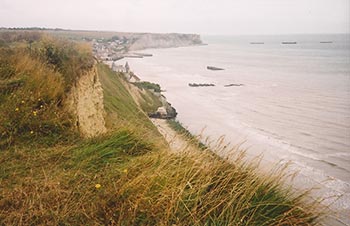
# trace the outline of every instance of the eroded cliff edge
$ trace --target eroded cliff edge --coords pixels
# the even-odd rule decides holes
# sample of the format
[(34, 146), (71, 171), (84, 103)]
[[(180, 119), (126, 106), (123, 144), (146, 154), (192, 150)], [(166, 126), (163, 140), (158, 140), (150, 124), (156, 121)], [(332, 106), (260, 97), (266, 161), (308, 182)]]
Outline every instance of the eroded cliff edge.
[(72, 88), (68, 96), (67, 105), (68, 109), (75, 117), (75, 123), (81, 134), (86, 137), (92, 137), (103, 134), (107, 131), (105, 124), (105, 115), (103, 99), (103, 89), (99, 79), (96, 63), (91, 70), (81, 76), (76, 83)]

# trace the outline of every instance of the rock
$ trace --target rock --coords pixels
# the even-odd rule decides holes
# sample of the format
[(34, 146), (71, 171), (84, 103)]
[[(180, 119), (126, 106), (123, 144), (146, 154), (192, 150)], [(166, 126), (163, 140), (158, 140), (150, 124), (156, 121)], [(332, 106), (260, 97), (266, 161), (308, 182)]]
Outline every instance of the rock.
[(231, 83), (233, 84), (224, 85), (224, 87), (238, 86), (244, 86), (244, 84), (237, 84)]
[(155, 113), (150, 113), (148, 116), (151, 118), (168, 119), (172, 119), (176, 117), (177, 115), (176, 109), (172, 107), (170, 103), (166, 102), (167, 103), (162, 106), (163, 107), (159, 107)]
[(96, 65), (89, 71), (82, 75), (76, 83), (72, 88), (68, 96), (66, 105), (71, 113), (76, 116), (75, 123), (79, 130), (82, 135), (86, 137), (94, 137), (103, 134), (107, 132), (104, 116), (106, 114), (104, 110), (103, 97), (103, 91), (101, 83), (100, 83)]
[(215, 84), (211, 84), (203, 83), (204, 84), (198, 83), (200, 84), (194, 83), (189, 83), (188, 85), (191, 87), (202, 87), (215, 86)]
[(221, 70), (225, 70), (222, 68), (220, 68), (212, 66), (207, 66), (207, 69), (210, 70), (215, 70), (213, 71)]
[(177, 115), (176, 109), (173, 107), (172, 107), (170, 103), (166, 103), (168, 104), (164, 107), (166, 107), (167, 117), (168, 119), (172, 119), (176, 117)]
[(163, 107), (159, 107), (156, 112), (159, 113), (160, 117), (165, 118), (167, 117), (167, 112), (166, 108), (162, 106)]

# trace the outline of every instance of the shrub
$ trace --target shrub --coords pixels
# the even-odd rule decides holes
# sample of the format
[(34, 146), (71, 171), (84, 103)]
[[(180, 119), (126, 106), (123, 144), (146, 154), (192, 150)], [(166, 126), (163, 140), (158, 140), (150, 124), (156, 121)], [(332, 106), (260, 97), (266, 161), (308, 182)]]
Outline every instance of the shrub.
[(45, 62), (52, 66), (54, 70), (62, 74), (63, 78), (65, 82), (65, 91), (68, 91), (81, 75), (87, 71), (91, 70), (94, 64), (94, 59), (90, 47), (86, 45), (74, 43), (66, 40), (60, 39), (54, 39), (48, 36), (45, 36), (40, 43), (33, 48), (33, 53), (39, 57)]
[(161, 88), (159, 84), (149, 82), (145, 81), (146, 82), (141, 82), (133, 83), (133, 84), (142, 89), (154, 90), (152, 91), (156, 92), (161, 92)]

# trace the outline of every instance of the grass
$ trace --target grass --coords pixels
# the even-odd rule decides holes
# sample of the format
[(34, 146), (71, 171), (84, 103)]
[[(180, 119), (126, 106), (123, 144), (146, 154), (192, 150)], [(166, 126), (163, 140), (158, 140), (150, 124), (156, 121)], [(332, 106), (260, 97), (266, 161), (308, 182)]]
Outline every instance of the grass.
[[(79, 135), (72, 125), (72, 116), (63, 108), (63, 103), (70, 88), (79, 77), (85, 71), (90, 69), (92, 56), (88, 54), (87, 49), (66, 41), (53, 39), (49, 37), (37, 37), (34, 42), (33, 36), (26, 33), (22, 35), (16, 33), (5, 35), (7, 33), (1, 33), (0, 39), (9, 40), (0, 50), (0, 85), (1, 89), (0, 94), (1, 105), (0, 114), (0, 147), (4, 148), (13, 145), (31, 142), (35, 141), (36, 144), (50, 145), (76, 139)], [(27, 37), (31, 41), (26, 41)]]
[[(9, 150), (1, 154), (2, 158), (1, 184), (0, 221), (8, 225), (49, 224), (82, 224), (95, 225), (106, 224), (129, 225), (288, 225), (310, 225), (315, 221), (314, 206), (303, 203), (303, 195), (296, 197), (278, 185), (279, 177), (271, 175), (263, 177), (255, 173), (256, 166), (243, 161), (240, 155), (236, 156), (235, 164), (229, 163), (211, 154), (203, 152), (190, 153), (179, 155), (161, 151), (154, 151), (154, 147), (128, 131), (122, 131), (110, 136), (91, 140), (74, 147), (59, 147), (48, 149), (28, 150), (30, 149)], [(95, 188), (98, 183), (101, 187)]]
[[(112, 195), (113, 182), (124, 175), (123, 171), (132, 157), (139, 156), (149, 151), (150, 147), (147, 143), (143, 143), (129, 132), (121, 131), (112, 136), (85, 142), (75, 146), (64, 146), (45, 149), (11, 149), (1, 152), (1, 161), (2, 169), (0, 175), (1, 180), (0, 189), (0, 223), (8, 225), (20, 225), (37, 224), (41, 225), (74, 224), (89, 224), (93, 225), (98, 222), (102, 223), (100, 219), (100, 207), (106, 205), (103, 195)], [(102, 189), (98, 190), (94, 187), (97, 183), (102, 184)]]
[(195, 136), (184, 127), (180, 122), (175, 119), (169, 119), (171, 120), (167, 120), (167, 122), (171, 128), (185, 138), (187, 141), (192, 143), (196, 145), (199, 149), (203, 150), (207, 150), (208, 148), (206, 145), (199, 141), (198, 137)]
[(140, 109), (132, 97), (122, 74), (111, 71), (108, 66), (100, 63), (97, 67), (101, 83), (103, 87), (104, 93), (104, 101), (105, 109), (107, 113), (106, 120), (106, 125), (110, 130), (114, 130), (127, 129), (135, 132), (142, 136), (161, 144), (161, 142), (164, 147), (165, 143), (158, 131), (150, 121), (146, 113)]
[(142, 100), (140, 100), (140, 106), (143, 111), (148, 114), (155, 113), (158, 109), (158, 108), (163, 106), (162, 102), (160, 100), (152, 91), (148, 90), (143, 90), (145, 91), (141, 91), (140, 94), (142, 98)]
[[(58, 141), (66, 138), (66, 142), (48, 142), (41, 146), (42, 139), (52, 139), (49, 134), (40, 133), (41, 137), (35, 138), (19, 133), (13, 139), (20, 139), (21, 143), (13, 142), (0, 150), (0, 225), (7, 225), (312, 225), (317, 223), (319, 216), (317, 203), (305, 202), (306, 194), (294, 194), (282, 185), (284, 174), (280, 169), (265, 175), (259, 173), (258, 163), (246, 161), (242, 152), (234, 151), (230, 162), (216, 156), (212, 152), (194, 149), (185, 150), (180, 154), (170, 152), (157, 130), (134, 101), (121, 75), (114, 73), (106, 65), (98, 64), (98, 71), (104, 90), (104, 103), (107, 114), (106, 119), (109, 130), (109, 134), (91, 139), (73, 139), (77, 134), (59, 130), (50, 130), (50, 133), (59, 135)], [(13, 91), (3, 93), (0, 109), (2, 124), (20, 122), (11, 127), (18, 130), (25, 124), (31, 125), (34, 116), (32, 107), (41, 104), (33, 89), (24, 87), (38, 87), (41, 97), (46, 95), (51, 100), (52, 106), (62, 119), (71, 117), (55, 100), (59, 96), (64, 99), (67, 85), (64, 77), (66, 72), (39, 62), (43, 59), (29, 56), (21, 63), (12, 63), (20, 58), (2, 57), (1, 62), (9, 63), (0, 69), (6, 72), (6, 78), (1, 80), (2, 85)], [(61, 122), (57, 115), (44, 111), (43, 117), (34, 122)], [(16, 106), (21, 106), (24, 115), (16, 119)], [(173, 127), (183, 131), (181, 125), (175, 122)], [(46, 89), (48, 82), (50, 87), (56, 83), (57, 89)], [(20, 105), (23, 97), (30, 98), (24, 102), (25, 107)], [(71, 129), (73, 125), (67, 124), (67, 131)], [(11, 97), (11, 93), (15, 93), (17, 97)], [(21, 76), (30, 73), (34, 76)], [(37, 77), (49, 79), (30, 79)], [(39, 110), (35, 117), (40, 116)], [(10, 109), (7, 116), (6, 109)]]
[(161, 92), (161, 88), (159, 84), (149, 82), (145, 81), (144, 82), (140, 82), (132, 83), (136, 86), (142, 89), (154, 90), (152, 91), (157, 92), (159, 93)]

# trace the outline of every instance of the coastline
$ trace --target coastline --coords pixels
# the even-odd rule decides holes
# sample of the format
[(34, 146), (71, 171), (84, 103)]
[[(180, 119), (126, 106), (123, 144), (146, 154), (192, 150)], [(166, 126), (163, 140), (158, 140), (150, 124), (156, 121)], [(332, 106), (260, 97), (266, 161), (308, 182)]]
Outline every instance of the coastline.
[[(288, 168), (288, 172), (299, 172), (297, 176), (292, 181), (288, 181), (296, 190), (300, 192), (311, 189), (310, 193), (313, 198), (322, 199), (323, 204), (329, 206), (331, 212), (336, 212), (338, 215), (333, 215), (326, 221), (333, 225), (350, 225), (350, 220), (347, 215), (350, 211), (350, 186), (349, 184), (345, 184), (335, 178), (331, 178), (319, 172), (315, 171), (315, 169), (306, 165), (302, 165), (293, 159), (286, 160), (285, 156), (280, 156), (280, 160), (272, 160), (275, 156), (273, 151), (269, 150), (270, 145), (259, 146), (260, 143), (242, 142), (248, 137), (239, 137), (233, 140), (234, 133), (229, 136), (226, 136), (226, 141), (235, 144), (242, 143), (241, 147), (244, 149), (248, 149), (247, 155), (248, 159), (253, 159), (261, 154), (265, 155), (261, 164), (265, 166), (270, 166), (278, 164), (282, 165), (292, 161)], [(170, 103), (175, 103), (174, 107), (179, 111), (179, 118), (185, 125), (192, 124), (190, 130), (195, 134), (197, 134), (206, 126), (202, 124), (201, 127), (195, 126), (191, 123), (191, 119), (197, 116), (185, 109), (194, 108), (199, 112), (205, 112), (205, 108), (203, 105), (208, 106), (209, 103), (202, 100), (198, 101), (198, 104), (194, 106), (188, 106), (185, 101), (187, 95), (191, 95), (191, 90), (187, 89), (178, 96), (179, 92), (171, 93), (173, 90), (179, 88), (174, 86), (165, 94), (167, 96)], [(216, 131), (216, 137), (211, 137), (213, 140), (226, 133), (220, 129), (220, 123), (218, 122), (218, 127), (210, 132)], [(169, 81), (167, 85), (167, 79), (162, 79), (161, 85), (171, 86), (173, 81)], [(146, 76), (146, 80), (153, 82), (159, 82), (160, 80), (158, 77), (155, 81)], [(229, 153), (216, 153), (225, 158), (229, 156)], [(136, 71), (137, 75), (141, 78), (144, 78), (142, 71)], [(206, 115), (206, 118), (210, 119), (215, 115)], [(150, 52), (152, 50), (148, 49), (144, 51)], [(184, 114), (188, 117), (184, 120)], [(233, 131), (225, 131), (228, 133)]]
[[(314, 201), (309, 202), (305, 193), (300, 194), (282, 186), (283, 173), (278, 169), (265, 175), (259, 172), (258, 163), (244, 160), (239, 151), (231, 163), (226, 159), (218, 157), (196, 140), (192, 142), (181, 141), (176, 144), (183, 152), (177, 154), (173, 152), (179, 149), (170, 149), (166, 141), (149, 119), (150, 114), (166, 104), (171, 106), (161, 94), (161, 88), (158, 84), (142, 81), (125, 65), (126, 73), (111, 69), (100, 61), (95, 65), (93, 56), (89, 50), (71, 43), (72, 50), (67, 51), (67, 41), (51, 39), (46, 43), (40, 38), (35, 44), (36, 48), (23, 50), (22, 43), (4, 48), (3, 52), (9, 54), (10, 60), (2, 59), (6, 69), (19, 68), (10, 77), (6, 77), (4, 87), (8, 90), (0, 96), (6, 100), (2, 105), (1, 114), (8, 117), (1, 120), (2, 125), (12, 125), (0, 133), (7, 138), (6, 143), (0, 144), (5, 148), (0, 157), (4, 160), (0, 177), (3, 186), (2, 197), (0, 204), (0, 221), (10, 225), (27, 224), (113, 224), (117, 222), (127, 225), (139, 224), (144, 225), (164, 224), (169, 225), (203, 225), (207, 224), (220, 225), (224, 224), (241, 225), (294, 225), (298, 224), (313, 225), (319, 223), (323, 216), (318, 202)], [(159, 121), (159, 129), (163, 129), (163, 135), (176, 135), (175, 131), (185, 131), (184, 139), (193, 137), (174, 121)], [(32, 51), (39, 53), (44, 49), (53, 49), (63, 53), (56, 56), (58, 60), (48, 65), (51, 55), (38, 58)], [(13, 90), (11, 85), (14, 77), (26, 80), (20, 88)], [(73, 94), (72, 112), (67, 111), (70, 103), (56, 106), (59, 101), (68, 102), (70, 90)], [(91, 133), (85, 137), (81, 128), (86, 122)], [(60, 65), (64, 72), (56, 72), (51, 68)], [(73, 67), (74, 77), (65, 70)], [(58, 87), (60, 91), (47, 89), (47, 87)], [(63, 79), (51, 80), (47, 77), (57, 77)], [(171, 109), (172, 115), (176, 115), (175, 109)], [(28, 76), (26, 71), (30, 71), (33, 76)], [(169, 118), (167, 110), (164, 118)], [(186, 145), (184, 151), (181, 144)], [(99, 131), (106, 132), (103, 136)]]

